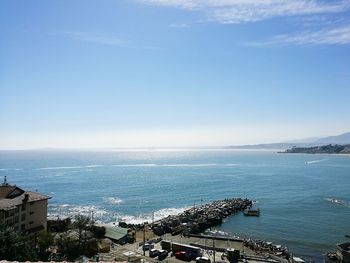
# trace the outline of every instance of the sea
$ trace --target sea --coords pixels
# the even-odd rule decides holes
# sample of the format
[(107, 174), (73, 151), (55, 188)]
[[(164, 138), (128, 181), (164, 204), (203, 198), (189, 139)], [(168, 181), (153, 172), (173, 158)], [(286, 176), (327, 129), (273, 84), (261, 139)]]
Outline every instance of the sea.
[(288, 247), (292, 253), (318, 261), (322, 261), (322, 255), (330, 251), (335, 251), (337, 243), (350, 241), (344, 234), (350, 234), (350, 156), (342, 155), (329, 155), (283, 154), (276, 151), (232, 150), (224, 149), (124, 149), (122, 150), (72, 150), (0, 151), (0, 181), (6, 176), (9, 183), (17, 185), (27, 190), (37, 191), (50, 196), (48, 211), (51, 217), (74, 216), (80, 214), (91, 216), (100, 223), (111, 224), (123, 221), (134, 223), (150, 222), (214, 200), (239, 197), (252, 199), (261, 211), (260, 217), (245, 217), (241, 212), (226, 219), (223, 224), (210, 230), (237, 236), (268, 241)]

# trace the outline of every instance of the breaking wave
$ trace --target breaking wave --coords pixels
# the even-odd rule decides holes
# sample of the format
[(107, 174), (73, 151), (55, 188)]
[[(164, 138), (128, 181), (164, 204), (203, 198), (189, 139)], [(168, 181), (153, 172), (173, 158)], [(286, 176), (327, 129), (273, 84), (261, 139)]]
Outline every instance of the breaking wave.
[(104, 197), (102, 198), (105, 203), (115, 205), (115, 204), (119, 204), (123, 203), (123, 200), (119, 198), (115, 197)]
[(86, 216), (90, 218), (92, 217), (98, 222), (107, 222), (113, 220), (113, 215), (109, 212), (106, 210), (94, 205), (77, 205), (64, 204), (60, 205), (49, 205), (49, 214), (48, 212), (49, 217), (53, 218), (62, 217), (69, 217), (73, 218), (78, 215), (81, 215)]
[[(173, 208), (167, 208), (158, 210), (153, 213), (145, 213), (137, 216), (133, 215), (129, 215), (121, 214), (117, 212), (105, 209), (101, 207), (93, 205), (78, 205), (62, 204), (60, 205), (49, 205), (49, 211), (48, 215), (50, 218), (65, 217), (69, 217), (73, 218), (78, 215), (81, 215), (89, 217), (93, 217), (97, 223), (110, 224), (120, 222), (125, 222), (131, 224), (141, 224), (145, 222), (149, 222), (156, 221), (171, 215), (176, 215), (185, 211), (191, 207)], [(121, 199), (115, 198), (107, 200), (117, 201)]]
[(145, 222), (150, 222), (159, 220), (163, 218), (165, 218), (172, 215), (177, 215), (181, 213), (190, 208), (191, 207), (183, 207), (181, 208), (167, 208), (158, 210), (153, 213), (149, 213), (137, 216), (127, 215), (121, 217), (121, 221), (131, 224), (141, 224)]

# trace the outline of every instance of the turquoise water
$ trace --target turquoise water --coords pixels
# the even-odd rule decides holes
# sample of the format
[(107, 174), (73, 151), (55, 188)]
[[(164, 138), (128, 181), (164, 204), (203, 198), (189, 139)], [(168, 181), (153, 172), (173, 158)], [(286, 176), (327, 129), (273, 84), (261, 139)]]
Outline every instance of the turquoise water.
[(49, 211), (52, 215), (62, 214), (69, 215), (80, 213), (88, 215), (92, 213), (97, 220), (108, 223), (123, 220), (136, 223), (145, 220), (152, 221), (152, 213), (155, 219), (184, 210), (188, 207), (213, 200), (234, 197), (244, 197), (256, 200), (262, 212), (260, 218), (238, 215), (228, 218), (218, 229), (233, 234), (271, 241), (288, 246), (290, 250), (298, 254), (316, 257), (335, 248), (336, 243), (346, 240), (343, 234), (350, 234), (350, 156), (309, 155), (299, 154), (294, 155), (278, 154), (274, 152), (211, 150), (164, 150), (136, 151), (129, 151), (71, 152), (37, 151), (0, 151), (0, 176), (7, 175), (9, 181), (26, 189), (36, 190), (51, 196)]

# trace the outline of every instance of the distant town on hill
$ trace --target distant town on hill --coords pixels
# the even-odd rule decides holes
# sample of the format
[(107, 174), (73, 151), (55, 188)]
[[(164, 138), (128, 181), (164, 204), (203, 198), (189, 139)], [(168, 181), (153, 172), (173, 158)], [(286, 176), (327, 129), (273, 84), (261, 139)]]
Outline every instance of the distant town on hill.
[(281, 153), (298, 153), (317, 154), (350, 154), (350, 144), (346, 145), (330, 144), (328, 145), (323, 146), (307, 147), (294, 147), (283, 152)]

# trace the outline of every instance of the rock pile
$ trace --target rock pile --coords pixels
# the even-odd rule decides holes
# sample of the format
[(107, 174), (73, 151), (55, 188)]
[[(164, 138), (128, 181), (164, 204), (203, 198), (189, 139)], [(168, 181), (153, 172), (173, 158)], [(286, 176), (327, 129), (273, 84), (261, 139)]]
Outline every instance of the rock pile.
[(171, 233), (173, 235), (184, 234), (182, 235), (194, 234), (198, 234), (211, 227), (216, 226), (222, 223), (223, 219), (239, 211), (242, 211), (252, 206), (252, 200), (237, 198), (239, 199), (227, 199), (219, 201), (214, 201), (210, 203), (189, 209), (178, 215), (174, 216), (169, 216), (154, 223), (153, 222), (152, 228), (154, 233), (159, 236), (167, 233)]
[(244, 245), (255, 251), (255, 252), (263, 254), (266, 253), (272, 254), (276, 256), (288, 259), (290, 258), (290, 254), (287, 247), (284, 247), (280, 245), (275, 245), (271, 243), (273, 242), (268, 242), (260, 240), (257, 240), (247, 239), (245, 240), (244, 241)]

